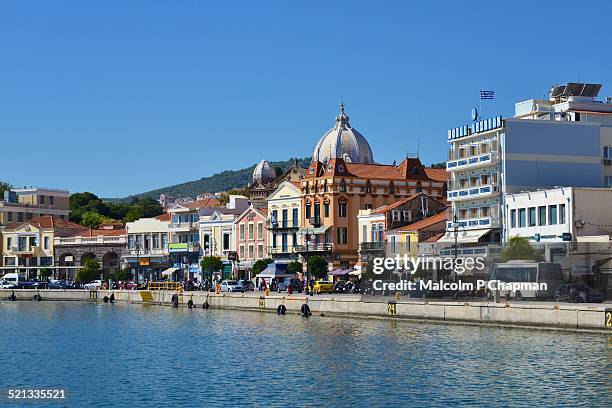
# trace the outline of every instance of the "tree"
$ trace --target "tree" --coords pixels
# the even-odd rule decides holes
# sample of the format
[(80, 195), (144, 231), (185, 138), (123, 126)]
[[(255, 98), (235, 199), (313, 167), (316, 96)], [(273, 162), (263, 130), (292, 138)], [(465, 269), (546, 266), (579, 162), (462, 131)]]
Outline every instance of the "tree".
[(3, 197), (4, 191), (11, 190), (13, 187), (10, 183), (2, 181), (0, 181), (0, 199), (4, 198)]
[(100, 273), (100, 267), (98, 261), (95, 259), (87, 259), (83, 268), (78, 271), (76, 277), (76, 281), (82, 283), (88, 283), (94, 280), (99, 279)]
[(251, 270), (253, 276), (258, 274), (264, 270), (271, 263), (273, 263), (273, 260), (269, 258), (265, 258), (267, 259), (262, 259), (255, 262), (252, 267)]
[(432, 163), (431, 168), (438, 169), (446, 169), (446, 162), (440, 162), (436, 163)]
[(144, 198), (142, 199), (138, 199), (127, 212), (124, 218), (124, 222), (131, 222), (136, 220), (140, 218), (144, 218), (153, 217), (159, 215), (163, 213), (163, 209), (159, 203), (159, 202), (151, 198)]
[(129, 281), (133, 279), (133, 275), (132, 271), (128, 268), (127, 268), (116, 270), (113, 276), (113, 280), (116, 281)]
[(82, 214), (81, 225), (85, 226), (85, 227), (94, 229), (99, 227), (102, 223), (102, 216), (96, 212), (90, 211), (88, 211)]
[(502, 262), (506, 262), (510, 260), (526, 260), (541, 261), (543, 258), (540, 252), (535, 249), (530, 243), (528, 238), (515, 236), (509, 239), (508, 244), (501, 254), (501, 258)]
[(50, 268), (45, 267), (40, 270), (41, 279), (45, 281), (49, 279), (52, 274), (52, 272)]
[(325, 278), (328, 272), (328, 265), (327, 261), (323, 258), (319, 256), (311, 256), (308, 260), (307, 265), (308, 269), (313, 276), (317, 279), (321, 279)]
[(303, 264), (298, 261), (293, 261), (288, 264), (288, 271), (292, 273), (299, 273), (303, 271)]
[(215, 272), (220, 271), (223, 269), (223, 264), (220, 258), (221, 257), (212, 256), (214, 257), (207, 256), (203, 256), (200, 262), (200, 265), (202, 269), (202, 271), (206, 273), (211, 271)]

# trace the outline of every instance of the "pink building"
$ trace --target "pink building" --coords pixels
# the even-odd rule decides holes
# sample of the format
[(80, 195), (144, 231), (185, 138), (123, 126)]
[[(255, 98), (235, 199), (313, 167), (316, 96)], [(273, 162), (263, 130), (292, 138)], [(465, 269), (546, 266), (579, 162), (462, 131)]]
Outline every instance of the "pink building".
[(253, 265), (257, 260), (268, 258), (267, 249), (267, 233), (266, 228), (267, 212), (267, 208), (257, 208), (251, 205), (236, 220), (234, 224), (234, 235), (236, 242), (236, 248), (238, 255), (238, 261), (236, 270), (238, 278), (243, 279), (248, 279), (252, 278), (250, 272)]

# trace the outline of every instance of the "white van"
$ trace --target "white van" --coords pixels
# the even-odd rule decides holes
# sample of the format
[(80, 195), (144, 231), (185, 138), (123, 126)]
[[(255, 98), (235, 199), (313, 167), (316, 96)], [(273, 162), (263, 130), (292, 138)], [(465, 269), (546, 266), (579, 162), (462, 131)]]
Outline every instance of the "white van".
[[(564, 283), (563, 278), (562, 269), (559, 263), (553, 263), (518, 260), (513, 260), (505, 263), (498, 263), (493, 266), (487, 284), (487, 288), (491, 287), (490, 282), (495, 281), (511, 284), (531, 283), (546, 284), (546, 290), (509, 290), (499, 289), (498, 296), (503, 297), (517, 299), (552, 299), (557, 288)], [(494, 292), (488, 289), (487, 294), (491, 300), (494, 296)]]
[(25, 281), (25, 275), (16, 273), (8, 273), (3, 276), (0, 279), (1, 280), (7, 281), (16, 285), (17, 285), (19, 281)]

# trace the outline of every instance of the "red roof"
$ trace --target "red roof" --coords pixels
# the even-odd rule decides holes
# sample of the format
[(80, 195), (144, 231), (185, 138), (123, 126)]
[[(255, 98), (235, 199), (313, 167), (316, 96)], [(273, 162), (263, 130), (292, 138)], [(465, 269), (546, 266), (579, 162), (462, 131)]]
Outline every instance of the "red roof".
[(446, 182), (448, 177), (448, 173), (445, 169), (431, 168), (425, 168), (425, 171), (428, 177), (433, 180), (442, 182)]
[(126, 229), (88, 229), (86, 230), (79, 231), (69, 236), (72, 237), (87, 237), (108, 236), (121, 236), (127, 234)]
[(184, 204), (180, 204), (184, 207), (191, 209), (199, 209), (207, 207), (216, 207), (221, 205), (220, 201), (218, 199), (214, 198), (205, 198), (203, 199)]
[(424, 228), (431, 226), (438, 223), (445, 222), (446, 220), (446, 211), (442, 211), (437, 214), (423, 219), (411, 224), (398, 228), (399, 231), (417, 231)]
[(39, 217), (33, 218), (29, 220), (12, 224), (6, 227), (6, 229), (14, 229), (19, 227), (24, 224), (28, 223), (41, 229), (60, 228), (77, 229), (81, 230), (86, 228), (83, 226), (70, 221), (64, 220), (60, 218), (49, 215), (45, 215)]
[(383, 214), (390, 210), (391, 210), (400, 206), (412, 200), (423, 193), (417, 193), (404, 198), (400, 200), (390, 204), (380, 207), (377, 208), (372, 211), (372, 214)]
[(162, 214), (155, 217), (153, 217), (161, 221), (170, 221), (171, 218), (169, 213), (166, 212)]
[(443, 232), (435, 235), (434, 235), (427, 239), (422, 242), (436, 242), (446, 234)]

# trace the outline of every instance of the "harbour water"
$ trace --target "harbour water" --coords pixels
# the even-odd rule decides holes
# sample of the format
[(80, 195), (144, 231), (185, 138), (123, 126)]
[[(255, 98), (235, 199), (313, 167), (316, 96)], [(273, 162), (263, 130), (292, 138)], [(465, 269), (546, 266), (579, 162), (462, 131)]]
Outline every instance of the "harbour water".
[(25, 388), (65, 388), (69, 398), (63, 403), (39, 403), (34, 406), (106, 407), (113, 406), (146, 407), (180, 407), (257, 405), (264, 406), (385, 406), (392, 401), (399, 406), (523, 406), (528, 405), (605, 407), (611, 404), (609, 378), (612, 337), (606, 335), (515, 329), (314, 316), (306, 319), (299, 316), (240, 311), (191, 309), (141, 305), (74, 302), (4, 302), (0, 303), (2, 319), (0, 386), (1, 390)]

